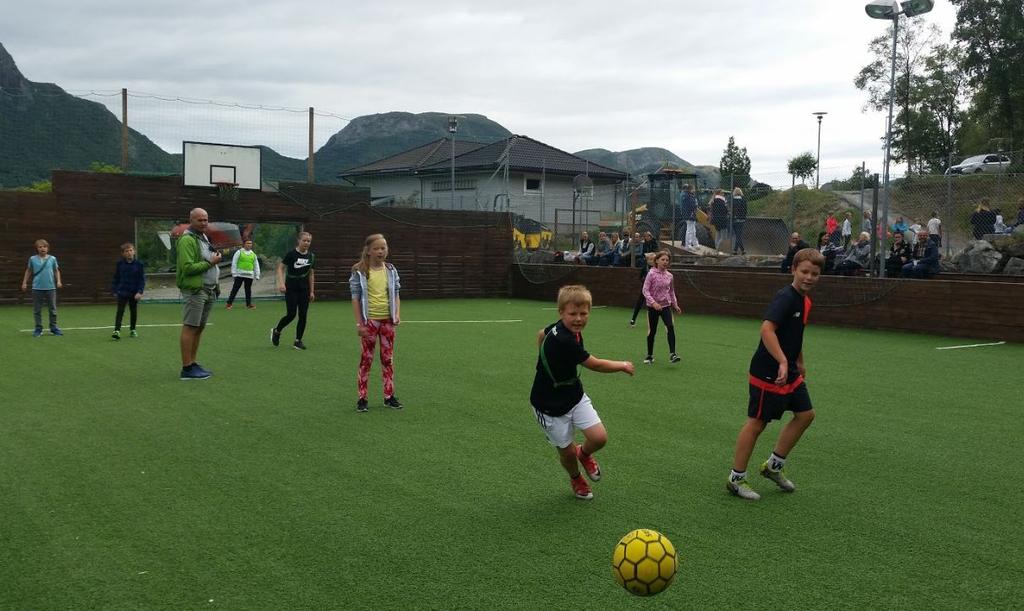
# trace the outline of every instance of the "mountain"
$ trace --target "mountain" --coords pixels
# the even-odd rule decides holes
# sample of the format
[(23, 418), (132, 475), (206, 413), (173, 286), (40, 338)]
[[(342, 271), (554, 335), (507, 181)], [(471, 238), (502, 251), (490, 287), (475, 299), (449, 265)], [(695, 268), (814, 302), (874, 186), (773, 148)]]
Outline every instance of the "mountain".
[[(415, 114), (406, 112), (388, 112), (357, 117), (332, 137), (315, 155), (315, 169), (318, 181), (333, 182), (340, 171), (368, 163), (448, 136), (448, 113), (428, 112)], [(491, 144), (513, 134), (506, 128), (482, 115), (476, 114), (462, 114), (458, 116), (456, 139)]]
[[(54, 84), (31, 82), (21, 74), (10, 54), (0, 44), (0, 187), (24, 186), (36, 181), (49, 179), (51, 168), (87, 169), (94, 161), (119, 166), (121, 158), (120, 148), (121, 122), (101, 104), (72, 96)], [(153, 172), (179, 172), (181, 167), (172, 157), (139, 132), (129, 129), (129, 166), (132, 171)]]
[(636, 176), (654, 172), (667, 165), (695, 173), (710, 187), (718, 187), (720, 182), (720, 177), (717, 166), (697, 166), (679, 157), (667, 149), (652, 147), (646, 147), (624, 151), (615, 152), (600, 148), (577, 151), (575, 155), (599, 164), (626, 172)]

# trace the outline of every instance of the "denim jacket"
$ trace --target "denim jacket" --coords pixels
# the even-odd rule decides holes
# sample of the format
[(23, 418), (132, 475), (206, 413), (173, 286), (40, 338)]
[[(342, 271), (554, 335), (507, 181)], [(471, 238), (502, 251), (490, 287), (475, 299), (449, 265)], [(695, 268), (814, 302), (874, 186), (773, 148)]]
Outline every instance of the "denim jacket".
[[(353, 300), (359, 299), (362, 322), (367, 322), (368, 318), (367, 276), (355, 269), (351, 274), (349, 281), (351, 295)], [(400, 289), (400, 283), (398, 271), (392, 264), (385, 262), (385, 271), (387, 275), (387, 286), (390, 316), (393, 321), (397, 322), (397, 300)]]

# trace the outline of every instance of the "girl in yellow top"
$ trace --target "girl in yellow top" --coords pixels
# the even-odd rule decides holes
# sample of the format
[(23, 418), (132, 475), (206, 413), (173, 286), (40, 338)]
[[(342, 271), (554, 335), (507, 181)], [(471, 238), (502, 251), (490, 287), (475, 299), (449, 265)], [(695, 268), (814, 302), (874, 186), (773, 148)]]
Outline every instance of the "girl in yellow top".
[(357, 383), (359, 395), (357, 403), (357, 411), (362, 413), (368, 411), (367, 391), (369, 373), (378, 339), (380, 343), (380, 358), (383, 371), (384, 405), (393, 409), (402, 409), (402, 405), (394, 394), (393, 354), (395, 337), (395, 328), (400, 322), (399, 274), (394, 266), (386, 262), (389, 250), (383, 234), (372, 234), (366, 238), (360, 259), (353, 267), (349, 282), (356, 327), (361, 340), (361, 355)]

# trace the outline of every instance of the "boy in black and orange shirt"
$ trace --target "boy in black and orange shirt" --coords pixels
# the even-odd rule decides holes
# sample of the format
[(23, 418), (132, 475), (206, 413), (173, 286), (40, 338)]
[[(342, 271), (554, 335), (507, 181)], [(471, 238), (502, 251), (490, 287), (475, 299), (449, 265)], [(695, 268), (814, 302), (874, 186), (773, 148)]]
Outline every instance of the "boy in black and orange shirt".
[(804, 380), (805, 370), (802, 348), (803, 333), (811, 310), (811, 302), (808, 295), (817, 283), (825, 263), (823, 255), (815, 249), (805, 248), (795, 254), (792, 265), (793, 283), (778, 292), (766, 310), (761, 327), (761, 341), (750, 363), (748, 418), (737, 438), (733, 467), (726, 488), (732, 494), (748, 500), (758, 500), (761, 496), (751, 488), (746, 479), (746, 468), (758, 437), (770, 421), (780, 419), (786, 411), (793, 411), (793, 417), (783, 428), (770, 456), (760, 467), (760, 473), (786, 492), (794, 492), (795, 486), (785, 475), (783, 469), (787, 456), (814, 419), (814, 411)]

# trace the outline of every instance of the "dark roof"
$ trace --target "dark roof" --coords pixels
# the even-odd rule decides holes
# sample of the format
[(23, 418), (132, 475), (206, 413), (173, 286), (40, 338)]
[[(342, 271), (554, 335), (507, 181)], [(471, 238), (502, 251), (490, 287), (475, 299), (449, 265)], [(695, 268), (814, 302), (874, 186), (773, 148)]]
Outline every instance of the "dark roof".
[[(422, 167), (446, 161), (450, 164), (451, 154), (451, 146), (449, 138), (442, 138), (421, 146), (360, 166), (342, 171), (340, 175), (345, 176), (391, 172), (416, 171)], [(483, 143), (455, 140), (455, 157), (488, 145)]]
[[(543, 172), (573, 176), (583, 174), (593, 177), (623, 180), (627, 178), (626, 173), (594, 163), (523, 135), (516, 135), (488, 145), (477, 145), (460, 153), (456, 139), (456, 170), (481, 170), (496, 169), (504, 163), (505, 155), (509, 155), (509, 169), (514, 171)], [(449, 143), (446, 138), (377, 162), (342, 172), (343, 176), (389, 173), (407, 171), (413, 173), (441, 173), (451, 169), (451, 159), (447, 147), (441, 150), (443, 144)], [(419, 163), (411, 163), (418, 159)]]

